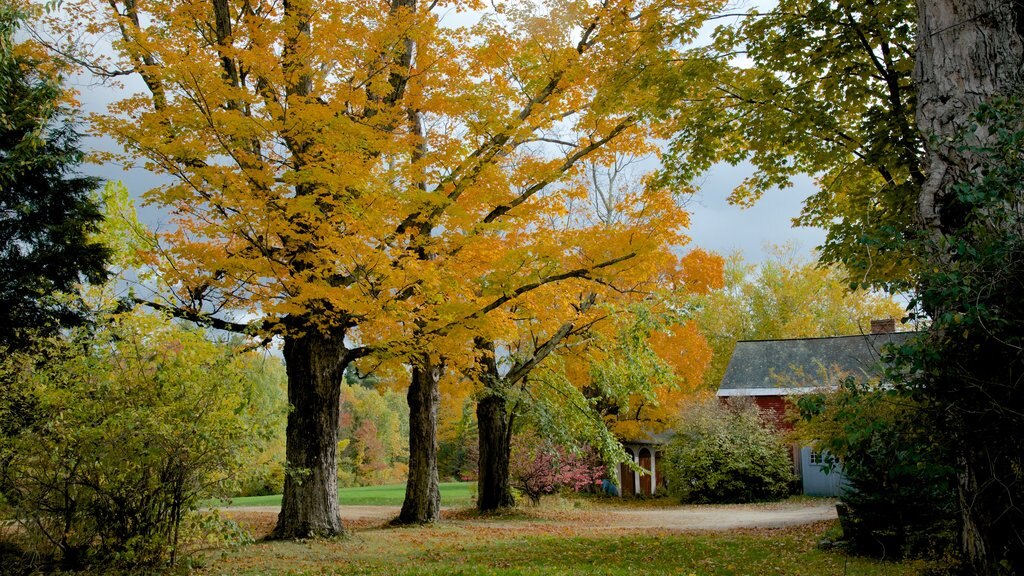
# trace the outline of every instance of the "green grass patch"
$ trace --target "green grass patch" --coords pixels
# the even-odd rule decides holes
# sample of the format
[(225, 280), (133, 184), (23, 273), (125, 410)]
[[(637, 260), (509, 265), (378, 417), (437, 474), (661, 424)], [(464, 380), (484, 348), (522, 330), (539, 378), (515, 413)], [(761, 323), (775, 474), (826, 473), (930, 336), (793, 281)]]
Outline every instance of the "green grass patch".
[(895, 576), (915, 574), (923, 567), (918, 563), (887, 563), (817, 550), (815, 544), (826, 524), (776, 530), (756, 530), (721, 533), (644, 533), (639, 531), (595, 532), (589, 535), (560, 532), (561, 528), (543, 529), (528, 521), (500, 519), (488, 522), (442, 522), (439, 526), (395, 529), (376, 529), (356, 532), (352, 537), (335, 541), (265, 542), (210, 558), (200, 574), (272, 576), (377, 574), (429, 576), (489, 574), (507, 576), (591, 574), (631, 576), (638, 574), (671, 574), (691, 576), (855, 574), (859, 576)]
[[(362, 505), (401, 506), (404, 500), (405, 484), (394, 484), (392, 485), (344, 488), (339, 490), (339, 500), (342, 505)], [(459, 507), (472, 505), (475, 492), (475, 484), (470, 482), (451, 482), (440, 484), (442, 506), (455, 506)], [(232, 498), (230, 502), (226, 503), (228, 507), (251, 506), (281, 506), (281, 495), (260, 496)]]

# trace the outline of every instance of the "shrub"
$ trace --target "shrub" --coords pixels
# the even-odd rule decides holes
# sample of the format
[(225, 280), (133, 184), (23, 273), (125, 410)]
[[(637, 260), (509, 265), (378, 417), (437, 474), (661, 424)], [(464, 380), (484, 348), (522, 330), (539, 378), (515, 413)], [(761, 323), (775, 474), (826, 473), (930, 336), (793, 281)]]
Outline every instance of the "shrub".
[(252, 357), (153, 315), (123, 314), (103, 320), (91, 330), (75, 330), (69, 337), (49, 339), (34, 352), (21, 352), (5, 356), (0, 380), (33, 408), (18, 427), (4, 430), (2, 480), (3, 492), (35, 555), (60, 561), (66, 568), (98, 563), (130, 567), (174, 563), (183, 517), (203, 499), (227, 490), (233, 472), (257, 449), (268, 419), (246, 374), (252, 367)]
[(675, 435), (666, 449), (666, 473), (670, 492), (684, 502), (703, 503), (734, 503), (780, 499), (787, 496), (793, 477), (787, 447), (771, 425), (766, 422), (754, 405), (728, 407), (713, 399), (694, 405), (683, 412)]
[(510, 472), (513, 488), (530, 498), (531, 502), (535, 505), (539, 504), (541, 496), (555, 493), (562, 489), (579, 491), (591, 488), (603, 478), (605, 469), (596, 453), (592, 449), (585, 448), (577, 453), (551, 442), (544, 440), (534, 433), (526, 432), (515, 437), (510, 457)]
[(956, 492), (954, 470), (946, 464), (948, 457), (943, 447), (932, 440), (932, 433), (924, 427), (919, 405), (912, 398), (895, 390), (849, 379), (835, 392), (805, 396), (797, 402), (802, 420), (797, 423), (797, 433), (840, 458), (848, 484), (842, 496), (841, 518), (844, 538), (851, 552), (879, 557), (898, 558), (909, 556), (940, 556), (954, 547), (957, 534)]

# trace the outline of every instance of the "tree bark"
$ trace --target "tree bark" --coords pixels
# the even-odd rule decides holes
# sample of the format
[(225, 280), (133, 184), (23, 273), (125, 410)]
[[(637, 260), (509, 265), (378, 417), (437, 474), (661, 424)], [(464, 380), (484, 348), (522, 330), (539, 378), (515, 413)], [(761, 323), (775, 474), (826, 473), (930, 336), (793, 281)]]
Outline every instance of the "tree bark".
[[(954, 184), (973, 180), (982, 164), (979, 154), (958, 144), (957, 137), (968, 131), (966, 144), (974, 146), (987, 144), (992, 136), (983, 129), (972, 129), (972, 115), (984, 104), (996, 98), (1020, 95), (1024, 84), (1024, 3), (1020, 0), (919, 0), (918, 49), (914, 77), (918, 93), (916, 121), (927, 143), (927, 175), (918, 197), (919, 225), (930, 241), (930, 252), (924, 255), (926, 268), (941, 269), (950, 261), (947, 239), (955, 241), (963, 220), (950, 198)], [(997, 526), (997, 519), (1005, 516), (1010, 503), (997, 492), (999, 477), (992, 463), (1001, 461), (999, 445), (1007, 443), (1005, 438), (993, 437), (980, 440), (971, 430), (970, 403), (996, 401), (983, 390), (973, 391), (949, 412), (955, 412), (951, 433), (958, 443), (958, 487), (962, 524), (962, 552), (973, 574), (1002, 574), (1000, 564), (1013, 547), (1019, 551), (1020, 543), (1008, 542), (1005, 526)], [(985, 367), (979, 364), (968, 368), (970, 381), (984, 382)], [(938, 386), (963, 387), (965, 380), (957, 375), (948, 375), (953, 382), (932, 382)], [(948, 310), (930, 310), (926, 310), (934, 319)], [(940, 343), (942, 335), (932, 333), (929, 338)]]
[(515, 506), (510, 483), (510, 458), (512, 431), (511, 422), (506, 400), (500, 391), (485, 386), (486, 395), (477, 404), (477, 414), (479, 437), (478, 491), (477, 506), (479, 511), (486, 512)]
[[(477, 410), (478, 432), (478, 491), (477, 506), (479, 511), (486, 512), (515, 506), (515, 501), (511, 489), (510, 463), (513, 415), (507, 406), (506, 392), (526, 378), (532, 370), (573, 332), (574, 322), (566, 322), (545, 342), (537, 347), (532, 354), (517, 360), (506, 375), (502, 376), (498, 370), (494, 342), (478, 337), (474, 343), (481, 355), (480, 377), (484, 388), (484, 396), (478, 401)], [(592, 293), (582, 299), (576, 311), (584, 313), (596, 302), (596, 294)]]
[(437, 415), (440, 398), (438, 384), (443, 371), (443, 365), (432, 360), (428, 354), (419, 354), (413, 359), (411, 383), (406, 396), (410, 410), (409, 467), (405, 498), (399, 517), (394, 520), (394, 524), (423, 524), (438, 521), (440, 514), (440, 499), (437, 460)]
[[(927, 176), (919, 194), (918, 209), (921, 227), (935, 240), (956, 226), (958, 216), (946, 210), (946, 196), (953, 184), (962, 181), (977, 168), (978, 163), (972, 152), (955, 146), (954, 138), (972, 125), (972, 116), (980, 105), (1000, 96), (1008, 96), (1021, 90), (1024, 77), (1024, 4), (1018, 0), (919, 0), (918, 5), (919, 17), (918, 40), (914, 77), (917, 94), (916, 124), (928, 143), (926, 160)], [(982, 130), (973, 134), (974, 143), (983, 143), (989, 137)]]
[(284, 350), (288, 381), (288, 396), (290, 408), (287, 421), (286, 442), (286, 471), (282, 506), (273, 536), (279, 538), (329, 537), (343, 534), (343, 527), (339, 514), (337, 480), (337, 451), (340, 410), (340, 388), (346, 351), (342, 338), (332, 338), (313, 332), (297, 337), (285, 337)]

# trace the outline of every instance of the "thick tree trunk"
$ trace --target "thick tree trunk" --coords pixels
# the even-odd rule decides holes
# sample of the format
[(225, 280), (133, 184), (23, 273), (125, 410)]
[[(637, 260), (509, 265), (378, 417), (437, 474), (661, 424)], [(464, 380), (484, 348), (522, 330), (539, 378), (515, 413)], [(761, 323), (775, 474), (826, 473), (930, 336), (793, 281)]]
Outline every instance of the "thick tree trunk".
[(339, 514), (336, 464), (340, 408), (340, 387), (345, 349), (341, 339), (331, 339), (314, 332), (300, 337), (285, 337), (284, 350), (288, 380), (288, 397), (291, 410), (288, 415), (286, 438), (286, 471), (282, 506), (273, 535), (277, 538), (329, 537), (344, 533)]
[[(931, 252), (926, 255), (925, 267), (941, 269), (949, 262), (946, 239), (955, 239), (962, 220), (950, 201), (950, 193), (955, 183), (967, 181), (978, 171), (981, 158), (974, 152), (957, 145), (957, 138), (972, 127), (972, 116), (980, 106), (995, 98), (1019, 95), (1024, 87), (1024, 3), (1019, 0), (919, 0), (918, 50), (915, 71), (918, 96), (916, 121), (927, 142), (927, 176), (918, 196), (919, 224), (931, 240)], [(958, 483), (962, 522), (962, 551), (974, 574), (1002, 574), (999, 564), (1009, 553), (1007, 547), (1020, 549), (1020, 542), (1007, 544), (1005, 527), (996, 526), (996, 520), (1004, 515), (1010, 503), (995, 495), (999, 480), (986, 457), (997, 461), (1004, 438), (990, 437), (988, 446), (976, 445), (980, 435), (971, 433), (970, 418), (956, 418), (951, 432), (957, 437), (975, 439), (960, 445)], [(967, 145), (987, 144), (991, 135), (980, 128), (967, 135)], [(979, 389), (965, 403), (959, 403), (959, 412), (970, 412), (971, 399), (984, 403), (995, 399), (980, 397), (986, 392)], [(934, 318), (948, 310), (927, 310)], [(982, 373), (985, 367), (977, 365), (969, 370)], [(958, 378), (950, 386), (961, 386), (963, 380)], [(932, 334), (937, 342), (941, 335)]]
[[(953, 184), (961, 181), (977, 168), (977, 160), (970, 151), (957, 148), (954, 138), (972, 125), (972, 116), (980, 105), (1000, 96), (1008, 96), (1021, 90), (1024, 77), (1024, 3), (1017, 0), (919, 0), (918, 48), (914, 76), (917, 93), (916, 124), (928, 143), (926, 164), (927, 176), (919, 195), (919, 216), (923, 227), (935, 240), (957, 223), (957, 215), (944, 212), (947, 193)], [(980, 132), (973, 134), (977, 143), (985, 142), (989, 135)]]
[(477, 414), (479, 437), (478, 511), (486, 512), (511, 507), (515, 504), (510, 485), (510, 457), (512, 433), (510, 416), (508, 412), (506, 399), (499, 393), (491, 393), (480, 400), (477, 405)]
[(433, 362), (428, 354), (420, 354), (413, 359), (411, 383), (406, 397), (410, 409), (409, 466), (405, 499), (399, 516), (393, 523), (400, 524), (422, 524), (438, 521), (440, 513), (440, 499), (437, 460), (437, 415), (440, 398), (438, 385), (444, 367), (440, 364)]

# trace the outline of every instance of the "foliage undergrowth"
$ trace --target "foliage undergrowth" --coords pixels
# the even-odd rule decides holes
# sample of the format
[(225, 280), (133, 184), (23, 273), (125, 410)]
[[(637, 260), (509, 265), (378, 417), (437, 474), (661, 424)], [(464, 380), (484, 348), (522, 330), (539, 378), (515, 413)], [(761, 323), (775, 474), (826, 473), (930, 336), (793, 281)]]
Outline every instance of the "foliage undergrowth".
[(921, 427), (921, 406), (897, 390), (848, 378), (837, 391), (803, 396), (796, 403), (802, 418), (796, 425), (797, 435), (842, 460), (842, 471), (848, 483), (841, 498), (843, 506), (843, 533), (841, 537), (851, 552), (889, 558), (912, 556), (941, 556), (954, 546), (957, 536), (954, 470), (947, 464), (948, 456)]
[(956, 470), (963, 548), (974, 572), (993, 574), (1019, 574), (1024, 564), (1024, 511), (1018, 504), (1024, 496), (1024, 333), (1024, 186), (1024, 102), (1018, 97), (978, 107), (973, 126), (955, 142), (959, 154), (971, 161), (970, 171), (943, 198), (943, 222), (952, 224), (941, 236), (917, 238), (912, 245), (926, 263), (918, 274), (916, 296), (910, 307), (911, 316), (931, 318), (932, 324), (927, 335), (903, 346), (892, 358), (890, 373), (902, 393), (921, 405), (921, 426), (949, 455), (948, 464)]
[(99, 317), (93, 326), (40, 341), (34, 349), (5, 355), (0, 366), (0, 383), (10, 393), (0, 395), (0, 416), (18, 412), (18, 421), (9, 421), (0, 438), (0, 489), (19, 528), (16, 535), (21, 546), (43, 565), (54, 562), (68, 569), (89, 565), (128, 568), (174, 564), (179, 543), (208, 533), (215, 524), (188, 521), (202, 498), (231, 490), (233, 473), (243, 466), (267, 436), (268, 415), (250, 373), (259, 371), (260, 357), (208, 340), (202, 332), (186, 329), (155, 315), (128, 313)]

